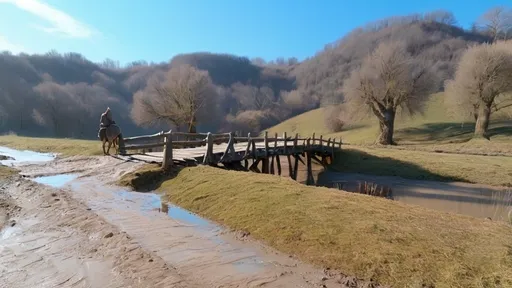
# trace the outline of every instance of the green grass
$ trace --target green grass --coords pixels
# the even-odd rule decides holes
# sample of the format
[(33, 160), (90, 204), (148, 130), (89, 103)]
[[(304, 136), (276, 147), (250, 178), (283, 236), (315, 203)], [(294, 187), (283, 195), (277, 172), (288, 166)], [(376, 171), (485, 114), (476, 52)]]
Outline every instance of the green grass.
[(234, 229), (247, 231), (255, 238), (285, 253), (296, 255), (304, 261), (339, 270), (345, 273), (367, 279), (371, 278), (394, 287), (419, 287), (423, 284), (434, 287), (512, 287), (512, 228), (506, 224), (464, 216), (439, 212), (380, 198), (350, 193), (344, 193), (331, 189), (305, 186), (286, 178), (253, 173), (249, 178), (247, 172), (226, 171), (209, 167), (183, 168), (175, 178), (164, 182), (159, 189), (166, 192), (171, 202)]
[(64, 156), (72, 156), (81, 155), (86, 156), (99, 155), (103, 154), (100, 141), (70, 139), (64, 138), (47, 138), (25, 137), (10, 135), (0, 136), (0, 146), (5, 146), (13, 149), (24, 150), (28, 150), (46, 153), (58, 153)]

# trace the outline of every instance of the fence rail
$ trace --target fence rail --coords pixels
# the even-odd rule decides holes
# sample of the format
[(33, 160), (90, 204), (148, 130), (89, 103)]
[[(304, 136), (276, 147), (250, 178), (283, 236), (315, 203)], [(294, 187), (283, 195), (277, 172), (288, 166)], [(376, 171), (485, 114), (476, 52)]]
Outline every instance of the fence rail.
[[(321, 136), (317, 138), (314, 133), (311, 137), (299, 137), (299, 133), (291, 137), (284, 133), (280, 137), (277, 133), (271, 138), (266, 131), (263, 136), (252, 137), (250, 133), (246, 136), (240, 136), (229, 133), (216, 134), (210, 133), (193, 133), (175, 132), (171, 130), (167, 132), (160, 132), (155, 134), (124, 138), (120, 142), (120, 154), (127, 154), (127, 150), (143, 150), (157, 148), (163, 148), (162, 168), (167, 169), (173, 165), (173, 154), (190, 154), (193, 160), (203, 164), (212, 165), (220, 163), (226, 164), (244, 161), (247, 169), (257, 169), (253, 166), (258, 164), (261, 160), (263, 164), (262, 173), (268, 173), (269, 167), (273, 168), (274, 156), (287, 156), (291, 166), (290, 155), (296, 158), (295, 170), (297, 170), (298, 161), (305, 162), (299, 157), (306, 153), (308, 158), (308, 170), (312, 159), (325, 165), (325, 157), (329, 156), (332, 160), (336, 149), (341, 149), (342, 140), (334, 138), (325, 139)], [(255, 163), (249, 168), (247, 163), (247, 159), (253, 159)], [(278, 167), (280, 171), (279, 157), (276, 157)], [(321, 156), (323, 160), (317, 159), (317, 155)], [(186, 160), (187, 156), (179, 156)], [(273, 160), (270, 165), (269, 159)]]

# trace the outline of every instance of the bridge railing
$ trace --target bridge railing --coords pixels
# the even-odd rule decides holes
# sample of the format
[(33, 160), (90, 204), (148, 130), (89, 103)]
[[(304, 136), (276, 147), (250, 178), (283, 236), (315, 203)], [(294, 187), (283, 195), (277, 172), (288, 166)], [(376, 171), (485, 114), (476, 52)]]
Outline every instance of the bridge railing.
[[(119, 148), (120, 154), (128, 154), (127, 151), (133, 151), (136, 153), (145, 153), (146, 151), (163, 152), (163, 157), (162, 168), (167, 169), (173, 165), (173, 149), (194, 148), (205, 146), (205, 150), (202, 163), (205, 164), (238, 160), (245, 160), (249, 158), (268, 157), (269, 153), (275, 153), (275, 150), (280, 149), (279, 154), (284, 155), (290, 155), (298, 153), (304, 153), (306, 148), (311, 149), (331, 150), (334, 155), (334, 148), (341, 148), (342, 143), (341, 138), (338, 141), (334, 138), (323, 139), (323, 135), (316, 139), (314, 132), (312, 137), (304, 138), (295, 133), (294, 137), (290, 137), (284, 132), (280, 138), (276, 132), (274, 137), (269, 137), (268, 132), (265, 132), (263, 137), (252, 137), (250, 133), (246, 137), (234, 135), (233, 133), (223, 133), (219, 134), (207, 133), (196, 133), (174, 132), (171, 130), (167, 132), (162, 131), (156, 134), (122, 138), (119, 144)], [(214, 153), (214, 145), (224, 144), (228, 144), (223, 153)], [(240, 143), (247, 143), (245, 151), (237, 151), (233, 145)]]

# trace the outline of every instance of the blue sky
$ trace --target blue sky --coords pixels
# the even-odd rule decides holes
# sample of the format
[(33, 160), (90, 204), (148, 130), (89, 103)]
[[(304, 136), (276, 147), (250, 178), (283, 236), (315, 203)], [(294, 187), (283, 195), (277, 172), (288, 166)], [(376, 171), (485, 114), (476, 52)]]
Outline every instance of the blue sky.
[(0, 50), (9, 50), (13, 52), (42, 53), (54, 49), (60, 52), (78, 52), (97, 62), (110, 58), (125, 63), (141, 59), (156, 62), (167, 61), (176, 54), (200, 51), (221, 52), (250, 57), (261, 57), (269, 61), (280, 57), (296, 57), (300, 60), (313, 55), (327, 44), (334, 41), (353, 29), (367, 22), (391, 16), (425, 12), (439, 9), (452, 10), (461, 26), (468, 27), (480, 15), (490, 7), (510, 4), (510, 0), (426, 0), (422, 1), (400, 0), (337, 1), (333, 0), (179, 0), (0, 0)]

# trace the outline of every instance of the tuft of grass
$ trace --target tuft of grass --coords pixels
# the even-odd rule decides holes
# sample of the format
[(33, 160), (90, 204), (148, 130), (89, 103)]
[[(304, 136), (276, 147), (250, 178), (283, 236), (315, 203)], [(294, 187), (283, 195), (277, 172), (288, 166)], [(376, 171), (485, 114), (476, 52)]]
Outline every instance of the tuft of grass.
[(17, 174), (18, 171), (17, 170), (6, 166), (0, 165), (0, 179), (3, 179), (8, 178)]
[(14, 149), (23, 150), (29, 150), (46, 153), (58, 153), (64, 156), (72, 156), (81, 155), (85, 156), (102, 155), (101, 141), (71, 139), (65, 138), (47, 138), (25, 137), (10, 135), (0, 136), (0, 145)]
[(370, 196), (341, 192), (337, 190), (301, 185), (290, 179), (274, 176), (222, 170), (209, 167), (184, 168), (176, 177), (162, 183), (161, 188), (175, 204), (234, 229), (249, 232), (252, 236), (285, 253), (296, 255), (305, 261), (339, 270), (347, 274), (367, 279), (374, 279), (381, 283), (399, 287), (512, 287), (512, 228), (506, 224), (460, 215), (445, 213)]
[(371, 175), (398, 176), (410, 179), (440, 181), (456, 181), (485, 184), (497, 186), (512, 186), (512, 157), (455, 154), (438, 153), (371, 147), (348, 146), (335, 156), (335, 161), (330, 168), (337, 171), (343, 172), (367, 174)]

